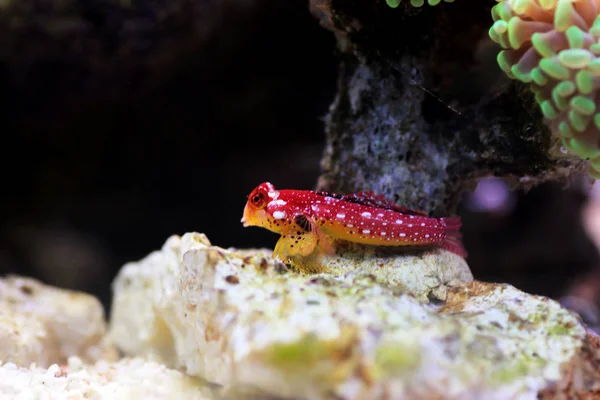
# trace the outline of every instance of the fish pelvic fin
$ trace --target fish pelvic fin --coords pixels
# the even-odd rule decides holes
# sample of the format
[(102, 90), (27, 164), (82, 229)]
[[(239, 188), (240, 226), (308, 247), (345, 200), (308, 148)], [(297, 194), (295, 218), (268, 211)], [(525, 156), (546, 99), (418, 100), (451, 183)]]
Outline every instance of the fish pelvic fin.
[(318, 253), (319, 256), (326, 255), (330, 256), (335, 254), (335, 250), (331, 244), (329, 239), (325, 233), (321, 230), (316, 222), (311, 218), (303, 214), (299, 214), (295, 217), (295, 221), (299, 228), (300, 228), (305, 232), (313, 234), (317, 241), (316, 245), (314, 250)]
[(302, 272), (324, 272), (325, 270), (321, 263), (321, 257), (324, 255), (331, 255), (335, 254), (335, 250), (324, 233), (312, 219), (302, 214), (298, 214), (294, 219), (295, 225), (291, 229), (284, 233), (278, 241), (273, 252), (273, 258), (292, 265)]

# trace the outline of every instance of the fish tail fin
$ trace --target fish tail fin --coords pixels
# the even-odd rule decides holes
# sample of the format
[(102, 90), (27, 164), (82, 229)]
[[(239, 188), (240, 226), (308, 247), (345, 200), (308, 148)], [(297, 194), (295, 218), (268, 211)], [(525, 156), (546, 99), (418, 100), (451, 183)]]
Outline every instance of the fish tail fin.
[(445, 228), (445, 232), (446, 236), (441, 247), (456, 254), (463, 258), (467, 258), (467, 253), (463, 245), (462, 240), (462, 233), (459, 231), (462, 225), (460, 217), (445, 217), (440, 219)]

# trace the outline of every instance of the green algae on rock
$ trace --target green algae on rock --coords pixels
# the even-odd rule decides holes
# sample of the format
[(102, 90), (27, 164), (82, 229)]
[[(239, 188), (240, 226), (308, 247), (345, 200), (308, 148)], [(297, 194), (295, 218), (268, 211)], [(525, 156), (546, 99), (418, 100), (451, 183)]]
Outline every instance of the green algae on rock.
[(312, 399), (342, 398), (347, 399), (427, 398), (474, 399), (534, 398), (557, 388), (577, 388), (581, 394), (597, 389), (591, 365), (600, 361), (600, 354), (586, 352), (596, 347), (575, 315), (549, 299), (524, 293), (508, 285), (487, 284), (474, 281), (450, 287), (443, 303), (426, 303), (393, 285), (387, 285), (367, 270), (354, 270), (332, 274), (300, 275), (273, 260), (263, 251), (241, 253), (212, 246), (203, 234), (190, 233), (169, 238), (162, 249), (137, 262), (125, 265), (114, 282), (115, 292), (110, 337), (126, 354), (146, 357), (223, 386), (225, 392)]

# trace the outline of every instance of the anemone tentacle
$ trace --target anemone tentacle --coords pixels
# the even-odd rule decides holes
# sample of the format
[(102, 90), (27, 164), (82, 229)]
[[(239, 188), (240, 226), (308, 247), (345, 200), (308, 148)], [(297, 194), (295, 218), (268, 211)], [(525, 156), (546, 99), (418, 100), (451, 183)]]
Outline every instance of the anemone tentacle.
[(600, 0), (498, 0), (491, 13), (494, 22), (489, 31), (490, 38), (504, 48), (498, 55), (498, 64), (508, 77), (530, 84), (536, 100), (552, 133), (559, 137), (566, 150), (590, 161), (589, 174), (596, 179), (600, 178)]

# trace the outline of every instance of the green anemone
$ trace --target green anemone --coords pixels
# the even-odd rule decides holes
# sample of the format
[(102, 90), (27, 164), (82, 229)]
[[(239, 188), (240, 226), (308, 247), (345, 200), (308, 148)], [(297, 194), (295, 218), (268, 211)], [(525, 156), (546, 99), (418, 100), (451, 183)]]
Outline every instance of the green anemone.
[[(497, 58), (498, 64), (508, 77), (529, 84), (535, 95), (535, 99), (552, 133), (561, 139), (565, 149), (583, 159), (590, 160), (590, 176), (600, 180), (600, 107), (596, 105), (600, 98), (597, 92), (600, 88), (600, 15), (594, 16), (593, 24), (589, 24), (590, 16), (583, 14), (591, 12), (600, 13), (596, 8), (584, 3), (591, 0), (581, 0), (581, 2), (545, 0), (497, 0), (498, 4), (492, 8), (493, 25), (489, 31), (489, 37), (503, 48)], [(552, 23), (547, 19), (547, 13), (554, 13)]]

